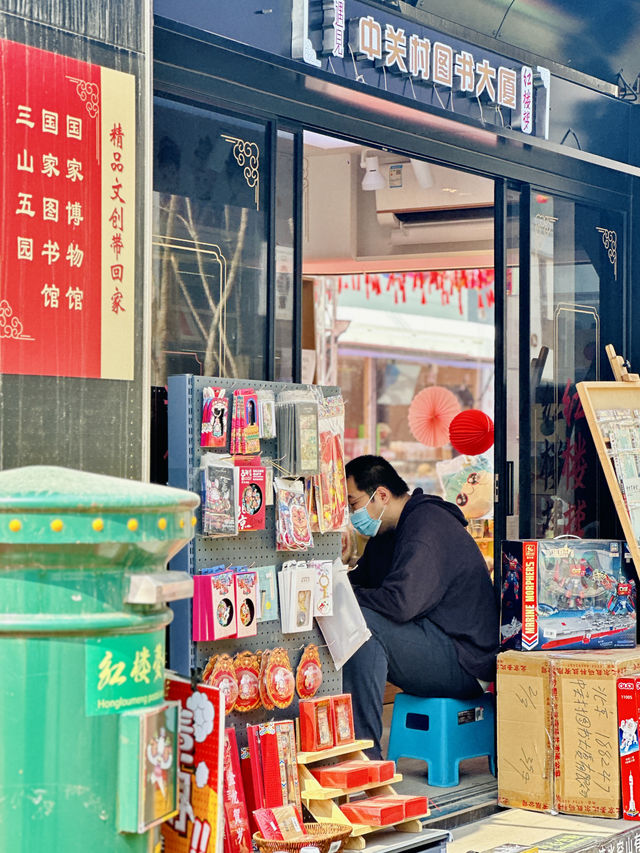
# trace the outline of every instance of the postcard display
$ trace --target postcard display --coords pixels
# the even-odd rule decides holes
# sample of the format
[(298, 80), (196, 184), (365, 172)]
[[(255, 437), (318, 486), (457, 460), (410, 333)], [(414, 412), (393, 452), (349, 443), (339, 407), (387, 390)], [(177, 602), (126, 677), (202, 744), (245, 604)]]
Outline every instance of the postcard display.
[[(305, 600), (305, 573), (286, 579), (283, 564), (293, 561), (333, 561), (341, 555), (341, 533), (313, 533), (313, 546), (304, 552), (278, 549), (274, 501), (268, 493), (272, 486), (266, 483), (264, 529), (249, 529), (240, 523), (238, 535), (205, 536), (199, 524), (194, 540), (171, 561), (170, 569), (191, 572), (196, 584), (208, 582), (207, 573), (213, 567), (247, 567), (247, 572), (258, 572), (258, 598), (273, 602), (278, 617), (262, 612), (255, 636), (241, 636), (194, 641), (193, 636), (208, 636), (207, 613), (201, 613), (189, 602), (172, 603), (175, 616), (170, 628), (170, 668), (185, 676), (202, 673), (213, 655), (235, 657), (236, 674), (239, 665), (251, 673), (257, 650), (284, 650), (297, 677), (293, 702), (280, 707), (261, 694), (261, 701), (229, 714), (225, 725), (234, 727), (239, 750), (251, 756), (252, 737), (269, 738), (269, 723), (290, 720), (318, 705), (321, 721), (324, 703), (340, 711), (342, 688), (341, 671), (337, 671), (313, 616), (323, 612), (308, 613), (308, 620), (301, 620), (301, 612), (282, 614), (279, 607), (281, 588), (292, 588), (295, 600)], [(234, 391), (250, 386), (257, 394), (278, 397), (279, 392), (306, 387), (291, 384), (180, 375), (169, 377), (169, 484), (201, 492), (201, 466), (204, 454), (225, 452), (220, 435), (225, 427), (219, 418), (226, 413), (227, 439), (231, 439)], [(319, 741), (315, 750), (303, 745), (297, 755), (299, 799), (318, 822), (338, 823), (355, 828), (346, 846), (358, 849), (365, 848), (364, 836), (381, 828), (373, 819), (364, 824), (339, 809), (355, 792), (366, 790), (372, 799), (397, 796), (390, 784), (403, 778), (394, 771), (378, 779), (363, 773), (345, 788), (323, 785), (313, 774), (323, 761), (355, 762), (361, 766), (369, 763), (363, 751), (373, 744), (369, 741), (358, 741), (346, 731), (345, 719), (350, 718), (350, 696), (348, 714), (331, 716), (330, 732), (331, 742)], [(399, 799), (393, 804), (396, 829), (419, 833), (423, 827), (419, 818), (429, 810), (415, 798), (406, 803)], [(316, 660), (322, 668), (322, 685), (308, 702), (297, 699), (301, 680), (313, 675)], [(275, 460), (286, 470), (291, 461), (279, 459), (277, 439), (259, 438), (260, 457)], [(214, 596), (214, 607), (221, 606), (230, 594), (233, 578), (216, 573), (219, 602)], [(253, 782), (260, 774), (253, 766), (244, 783), (249, 814), (253, 797)], [(211, 437), (201, 438), (202, 413), (211, 418)], [(337, 388), (323, 387), (318, 389), (325, 398), (340, 394)], [(290, 621), (295, 633), (282, 633), (281, 617)], [(208, 530), (222, 520), (202, 515)], [(216, 487), (227, 489), (228, 480), (223, 470)], [(223, 387), (229, 404), (222, 405), (218, 389)], [(389, 811), (387, 802), (380, 802), (380, 812)], [(274, 468), (274, 481), (285, 474)], [(319, 572), (317, 582), (322, 591), (324, 582)], [(310, 644), (317, 646), (317, 652), (308, 653)], [(327, 727), (321, 725), (322, 737), (327, 737)], [(224, 581), (229, 586), (227, 595), (221, 585)]]

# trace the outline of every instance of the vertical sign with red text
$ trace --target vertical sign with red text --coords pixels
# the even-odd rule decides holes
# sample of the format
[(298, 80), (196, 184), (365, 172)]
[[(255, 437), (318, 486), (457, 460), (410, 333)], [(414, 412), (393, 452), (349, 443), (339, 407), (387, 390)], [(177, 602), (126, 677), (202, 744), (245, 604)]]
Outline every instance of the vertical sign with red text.
[(134, 371), (135, 113), (135, 80), (134, 76), (6, 40), (0, 40), (0, 61), (3, 83), (1, 118), (3, 149), (0, 190), (4, 212), (0, 256), (0, 373), (132, 380)]
[(538, 601), (538, 543), (534, 541), (525, 541), (523, 545), (522, 568), (522, 595), (523, 599), (522, 614), (522, 650), (530, 650), (536, 648), (538, 643), (538, 615), (537, 611)]

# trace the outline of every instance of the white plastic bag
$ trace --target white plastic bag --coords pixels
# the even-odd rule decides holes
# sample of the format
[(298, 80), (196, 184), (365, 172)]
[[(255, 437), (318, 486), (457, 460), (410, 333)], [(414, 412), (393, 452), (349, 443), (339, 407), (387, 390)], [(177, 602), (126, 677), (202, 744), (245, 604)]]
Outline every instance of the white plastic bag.
[(348, 570), (339, 560), (335, 560), (333, 566), (333, 615), (316, 617), (318, 625), (323, 635), (337, 670), (341, 669), (344, 664), (371, 636), (363, 615), (348, 577)]

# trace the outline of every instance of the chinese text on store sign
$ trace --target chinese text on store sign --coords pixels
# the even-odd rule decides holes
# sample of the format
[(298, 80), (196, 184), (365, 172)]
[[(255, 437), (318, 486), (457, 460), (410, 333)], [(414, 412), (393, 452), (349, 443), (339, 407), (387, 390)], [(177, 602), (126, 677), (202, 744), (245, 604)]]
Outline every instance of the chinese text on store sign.
[(434, 31), (383, 12), (374, 15), (358, 0), (324, 0), (320, 20), (308, 0), (294, 0), (294, 9), (298, 11), (297, 18), (304, 19), (299, 10), (306, 8), (310, 23), (310, 30), (304, 51), (299, 46), (300, 42), (294, 38), (292, 55), (325, 70), (411, 99), (430, 103), (448, 111), (480, 120), (482, 124), (493, 124), (531, 135), (548, 136), (550, 72), (539, 66), (534, 69), (476, 46), (445, 37)]
[(484, 96), (489, 100), (512, 110), (516, 110), (517, 75), (515, 70), (503, 66), (493, 67), (486, 58), (477, 62), (471, 53), (465, 50), (456, 53), (450, 45), (437, 41), (432, 44), (430, 39), (413, 34), (407, 35), (404, 29), (387, 23), (384, 27), (370, 15), (358, 19), (355, 51), (358, 56), (384, 65), (387, 70), (409, 75), (417, 80), (430, 81), (448, 88), (456, 86), (460, 91), (472, 94), (476, 97)]
[(4, 373), (133, 379), (135, 197), (135, 89), (133, 76), (9, 41), (0, 41), (0, 61), (5, 82), (2, 106), (4, 150), (2, 187), (4, 215), (0, 286), (0, 371)]

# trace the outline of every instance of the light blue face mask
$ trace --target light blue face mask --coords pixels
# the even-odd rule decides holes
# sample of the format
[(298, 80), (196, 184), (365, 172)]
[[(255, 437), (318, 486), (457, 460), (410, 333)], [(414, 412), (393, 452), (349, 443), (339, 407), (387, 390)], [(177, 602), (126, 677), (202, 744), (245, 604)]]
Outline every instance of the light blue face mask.
[(381, 525), (381, 520), (384, 513), (384, 507), (378, 519), (373, 519), (368, 512), (367, 507), (372, 500), (376, 493), (376, 489), (365, 505), (354, 512), (350, 513), (350, 522), (357, 532), (364, 536), (371, 537), (377, 534)]

